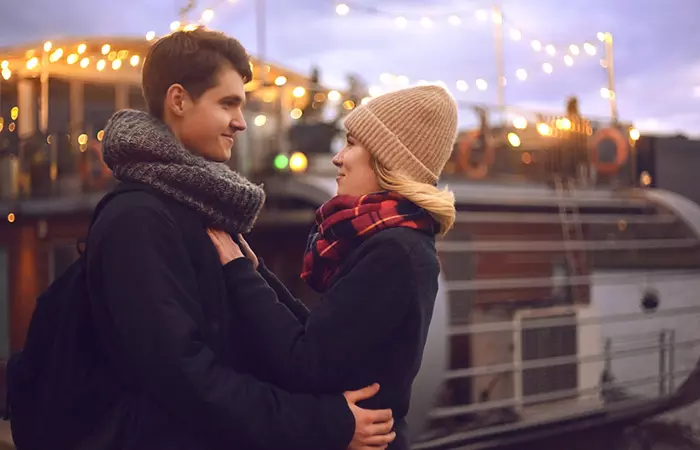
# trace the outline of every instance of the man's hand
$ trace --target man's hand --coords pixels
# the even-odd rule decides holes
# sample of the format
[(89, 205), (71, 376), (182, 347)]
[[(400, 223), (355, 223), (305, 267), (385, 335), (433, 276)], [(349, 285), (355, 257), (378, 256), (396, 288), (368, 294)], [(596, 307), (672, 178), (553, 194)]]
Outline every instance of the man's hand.
[(392, 412), (390, 409), (382, 410), (368, 410), (360, 408), (355, 403), (373, 397), (379, 390), (379, 384), (375, 384), (356, 391), (349, 391), (344, 393), (345, 398), (352, 413), (355, 419), (355, 432), (352, 440), (347, 450), (361, 450), (384, 449), (395, 439), (396, 435), (392, 430), (394, 423)]
[(257, 257), (241, 234), (239, 234), (238, 237), (240, 246), (242, 250), (246, 257), (252, 261), (255, 269), (258, 270), (259, 262)]
[(220, 260), (223, 266), (235, 259), (244, 257), (244, 255), (239, 247), (233, 240), (229, 233), (218, 230), (208, 229), (207, 232), (215, 247), (220, 257)]

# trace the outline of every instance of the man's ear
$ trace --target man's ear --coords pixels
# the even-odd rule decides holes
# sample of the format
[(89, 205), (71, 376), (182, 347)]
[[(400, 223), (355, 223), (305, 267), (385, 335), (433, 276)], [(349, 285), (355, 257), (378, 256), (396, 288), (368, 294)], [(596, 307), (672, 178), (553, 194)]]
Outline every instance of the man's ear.
[(174, 116), (181, 116), (185, 113), (192, 103), (189, 94), (181, 84), (173, 84), (167, 90), (165, 98), (165, 109), (169, 110)]

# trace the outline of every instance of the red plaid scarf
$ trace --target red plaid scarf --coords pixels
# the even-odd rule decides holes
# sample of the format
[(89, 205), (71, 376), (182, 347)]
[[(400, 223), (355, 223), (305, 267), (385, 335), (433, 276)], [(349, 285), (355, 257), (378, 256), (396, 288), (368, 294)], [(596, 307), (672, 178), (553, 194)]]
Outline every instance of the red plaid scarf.
[(439, 230), (439, 226), (429, 213), (396, 193), (386, 191), (364, 195), (360, 197), (348, 196), (336, 196), (317, 209), (316, 218), (309, 237), (303, 263), (301, 278), (317, 291), (322, 292), (327, 288), (347, 255), (360, 245), (364, 241), (382, 230), (395, 227), (406, 227), (434, 234)]

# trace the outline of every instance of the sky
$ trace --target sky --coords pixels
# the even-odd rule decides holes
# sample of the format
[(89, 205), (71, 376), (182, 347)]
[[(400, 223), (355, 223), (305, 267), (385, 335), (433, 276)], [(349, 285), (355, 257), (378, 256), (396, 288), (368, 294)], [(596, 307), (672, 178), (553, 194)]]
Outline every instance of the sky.
[[(610, 117), (609, 101), (601, 97), (600, 89), (608, 86), (607, 71), (600, 66), (604, 45), (596, 38), (599, 31), (613, 34), (615, 89), (621, 121), (631, 122), (643, 132), (700, 136), (700, 0), (568, 0), (500, 0), (504, 22), (503, 65), (506, 82), (504, 96), (505, 104), (526, 109), (562, 111), (567, 97), (577, 95), (583, 114), (603, 118)], [(346, 1), (350, 11), (345, 17), (337, 14), (334, 0), (198, 0), (191, 18), (197, 20), (205, 9), (212, 8), (215, 16), (208, 25), (237, 37), (255, 56), (262, 51), (267, 60), (306, 74), (315, 65), (321, 69), (321, 82), (332, 88), (344, 88), (347, 74), (358, 74), (368, 85), (386, 89), (397, 86), (382, 84), (382, 74), (404, 75), (411, 83), (442, 80), (460, 102), (462, 115), (471, 115), (470, 104), (496, 104), (498, 99), (495, 87), (498, 73), (492, 20), (479, 20), (479, 10), (490, 10), (494, 0), (368, 0)], [(0, 47), (67, 36), (142, 35), (152, 30), (163, 36), (187, 0), (0, 0)], [(563, 60), (570, 43), (580, 45), (581, 54), (573, 57), (573, 66), (568, 67)], [(532, 50), (531, 40), (556, 46), (554, 56)], [(596, 56), (587, 56), (581, 45), (586, 41), (597, 45)], [(485, 91), (477, 89), (474, 81), (480, 78), (489, 84)], [(465, 80), (470, 87), (464, 93), (457, 88), (457, 80)], [(528, 78), (523, 82), (515, 76), (518, 69), (526, 69)], [(511, 28), (521, 31), (521, 41), (511, 40)], [(432, 19), (432, 27), (425, 28), (420, 22), (423, 17)], [(406, 28), (397, 27), (396, 17), (407, 19)], [(449, 22), (452, 14), (461, 18), (458, 27)], [(543, 63), (552, 63), (552, 74), (544, 73)], [(264, 48), (256, 36), (264, 34)], [(262, 4), (263, 16), (256, 15)]]

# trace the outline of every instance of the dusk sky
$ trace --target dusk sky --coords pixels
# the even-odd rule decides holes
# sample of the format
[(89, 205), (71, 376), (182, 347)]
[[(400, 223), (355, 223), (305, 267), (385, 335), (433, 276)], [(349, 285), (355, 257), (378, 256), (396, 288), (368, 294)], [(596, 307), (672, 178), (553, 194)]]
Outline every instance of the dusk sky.
[[(503, 0), (504, 34), (505, 98), (507, 105), (562, 110), (567, 95), (577, 95), (584, 115), (609, 116), (608, 101), (601, 98), (600, 89), (607, 86), (607, 74), (600, 64), (604, 46), (596, 37), (599, 32), (612, 32), (614, 39), (616, 90), (621, 120), (632, 122), (641, 130), (700, 135), (700, 0), (573, 0), (566, 2), (551, 0)], [(370, 85), (381, 86), (381, 73), (406, 76), (411, 82), (443, 80), (458, 100), (495, 104), (497, 72), (491, 19), (479, 20), (478, 9), (490, 10), (491, 1), (437, 0), (373, 0), (346, 1), (351, 13), (342, 17), (337, 14), (334, 0), (266, 0), (267, 59), (305, 73), (315, 64), (321, 68), (322, 83), (333, 88), (344, 88), (345, 73), (357, 73)], [(0, 5), (0, 47), (66, 36), (126, 35), (165, 34), (187, 0), (81, 0), (63, 1), (31, 0), (1, 0)], [(238, 38), (256, 55), (255, 0), (200, 0), (192, 18), (198, 18), (205, 9), (213, 7), (215, 14), (209, 25)], [(532, 50), (531, 41), (555, 45), (555, 56)], [(571, 43), (580, 45), (580, 55), (573, 57), (573, 66), (567, 67), (564, 60)], [(583, 48), (584, 41), (597, 45), (596, 56), (587, 56)], [(520, 42), (510, 38), (512, 27), (523, 33)], [(528, 78), (522, 82), (515, 76), (518, 69), (526, 69)], [(489, 84), (485, 91), (478, 90), (475, 81), (481, 78)], [(457, 88), (457, 80), (464, 80), (470, 87), (465, 93)], [(546, 74), (542, 68), (546, 61), (552, 64), (552, 74)], [(397, 26), (396, 17), (405, 17), (407, 28)], [(432, 19), (432, 28), (420, 25), (423, 17)], [(451, 14), (460, 17), (461, 25), (450, 24)], [(379, 12), (364, 11), (373, 5)]]

